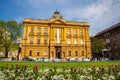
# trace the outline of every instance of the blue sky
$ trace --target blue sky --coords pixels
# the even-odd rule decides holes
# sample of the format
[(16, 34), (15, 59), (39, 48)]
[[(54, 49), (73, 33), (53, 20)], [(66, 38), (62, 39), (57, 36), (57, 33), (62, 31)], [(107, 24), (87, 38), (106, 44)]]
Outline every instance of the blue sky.
[(72, 21), (85, 22), (89, 22), (90, 26), (90, 35), (94, 35), (99, 32), (111, 26), (120, 22), (120, 0), (0, 0), (0, 20), (6, 20), (4, 21), (11, 20), (17, 20), (18, 22), (22, 22), (24, 18), (41, 19), (49, 19), (56, 10), (56, 8), (67, 21)]

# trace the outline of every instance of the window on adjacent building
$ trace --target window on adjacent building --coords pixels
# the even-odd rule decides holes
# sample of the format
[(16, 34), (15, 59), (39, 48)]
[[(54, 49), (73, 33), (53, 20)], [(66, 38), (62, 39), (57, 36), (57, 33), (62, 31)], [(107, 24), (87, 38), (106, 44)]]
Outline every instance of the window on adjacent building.
[(68, 56), (71, 56), (71, 51), (68, 51)]
[(31, 31), (31, 33), (34, 33), (34, 28), (32, 26)]
[(38, 50), (36, 53), (36, 56), (40, 56), (40, 52)]
[(110, 39), (106, 39), (106, 43), (110, 43)]
[(74, 44), (77, 44), (77, 39), (74, 39)]
[(33, 42), (33, 38), (30, 38), (30, 44), (34, 43)]
[(80, 43), (82, 46), (84, 43), (84, 42), (81, 38)]
[(75, 36), (77, 34), (77, 30), (75, 28), (74, 32)]
[(37, 39), (37, 44), (40, 44), (40, 38)]
[(29, 56), (32, 56), (32, 50), (29, 50)]
[(47, 44), (47, 38), (44, 38), (44, 44)]
[(44, 34), (48, 34), (48, 28), (44, 28)]
[(41, 33), (41, 29), (42, 28), (38, 27), (38, 33)]
[(78, 56), (78, 51), (75, 51), (75, 56)]
[(81, 56), (84, 56), (84, 51), (81, 51)]
[(71, 44), (71, 40), (69, 38), (68, 40), (68, 44)]
[(72, 34), (71, 33), (70, 29), (68, 29), (68, 35)]
[(47, 55), (47, 51), (45, 49), (44, 51), (44, 55)]
[(80, 30), (80, 35), (83, 35), (83, 30)]

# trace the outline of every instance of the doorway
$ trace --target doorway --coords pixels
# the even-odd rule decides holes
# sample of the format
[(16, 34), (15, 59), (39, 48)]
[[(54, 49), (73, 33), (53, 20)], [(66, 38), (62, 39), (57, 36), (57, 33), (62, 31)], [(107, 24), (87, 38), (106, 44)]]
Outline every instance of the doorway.
[(56, 58), (59, 58), (60, 60), (61, 56), (61, 47), (57, 46), (55, 47), (56, 51)]

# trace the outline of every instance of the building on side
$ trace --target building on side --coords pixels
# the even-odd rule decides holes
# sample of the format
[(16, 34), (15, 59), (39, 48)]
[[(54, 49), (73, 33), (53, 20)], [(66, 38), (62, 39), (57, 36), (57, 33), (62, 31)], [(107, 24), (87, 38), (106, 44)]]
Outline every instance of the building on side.
[(119, 23), (117, 24), (116, 24), (98, 33), (93, 37), (95, 38), (104, 39), (104, 40), (106, 44), (105, 49), (103, 49), (103, 55), (104, 57), (109, 59), (110, 60), (120, 60), (120, 55), (119, 57), (120, 53), (120, 23)]
[(21, 58), (23, 58), (27, 56), (33, 58), (37, 59), (38, 58), (43, 58), (43, 57), (48, 59), (57, 58), (63, 59), (74, 58), (80, 59), (87, 58), (91, 59), (91, 51), (89, 35), (89, 24), (86, 22), (80, 22), (70, 21), (66, 21), (60, 13), (56, 11), (54, 13), (51, 18), (47, 20), (43, 20), (33, 19), (25, 18), (23, 22), (24, 26), (23, 32), (22, 45), (21, 54)]

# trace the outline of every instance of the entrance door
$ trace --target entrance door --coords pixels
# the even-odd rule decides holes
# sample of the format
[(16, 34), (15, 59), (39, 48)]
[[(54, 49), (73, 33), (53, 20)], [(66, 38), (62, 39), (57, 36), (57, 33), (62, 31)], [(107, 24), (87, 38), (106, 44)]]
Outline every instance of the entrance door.
[(56, 47), (56, 58), (61, 58), (61, 47)]

